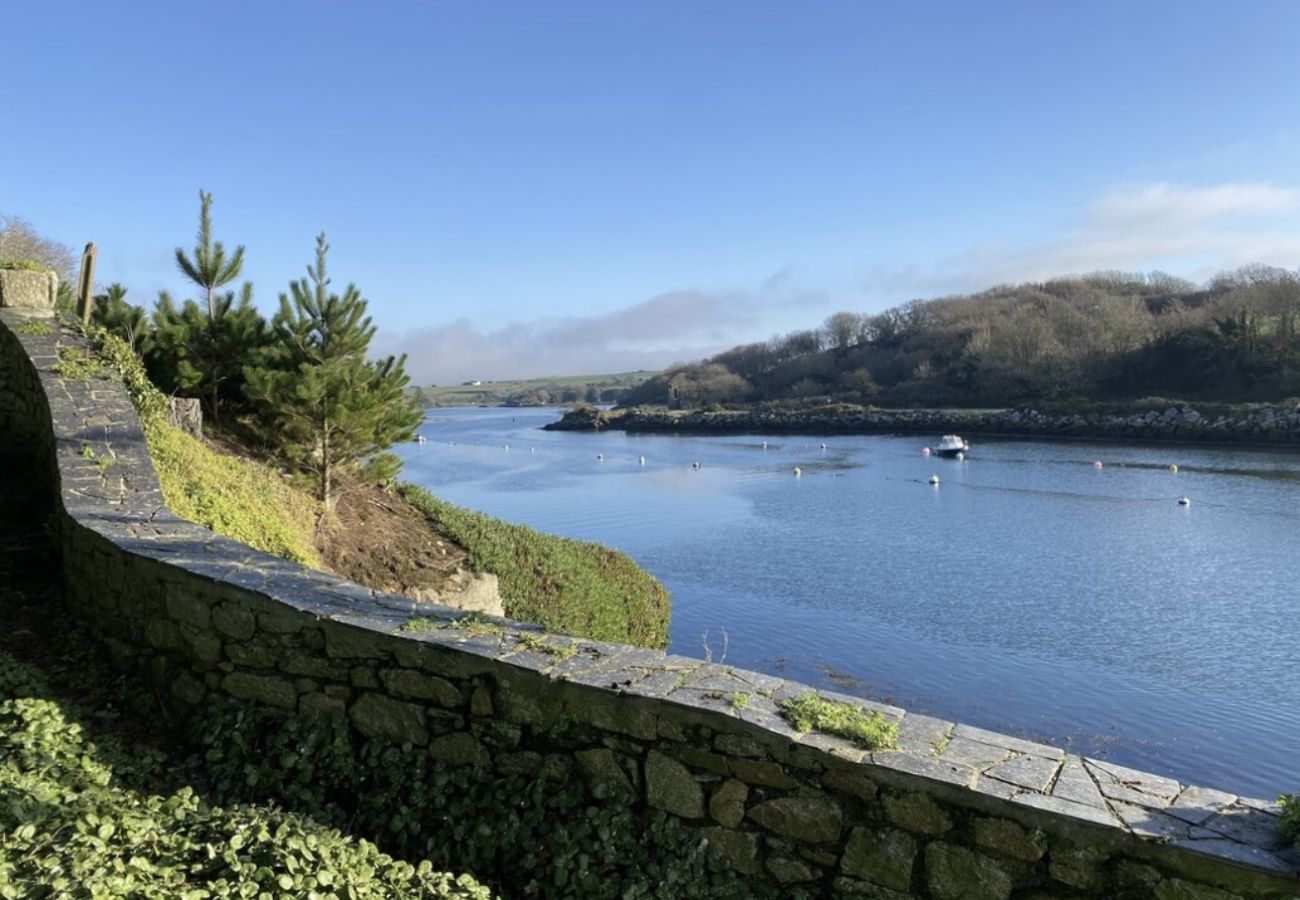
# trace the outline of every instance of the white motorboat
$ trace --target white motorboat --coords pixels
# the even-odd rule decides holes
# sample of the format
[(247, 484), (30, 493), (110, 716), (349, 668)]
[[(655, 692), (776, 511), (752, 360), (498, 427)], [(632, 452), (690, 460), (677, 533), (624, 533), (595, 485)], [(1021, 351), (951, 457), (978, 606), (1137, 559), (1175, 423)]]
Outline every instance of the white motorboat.
[(960, 455), (964, 457), (969, 451), (969, 445), (960, 436), (950, 434), (943, 436), (938, 444), (934, 447), (934, 452), (942, 458), (955, 458)]

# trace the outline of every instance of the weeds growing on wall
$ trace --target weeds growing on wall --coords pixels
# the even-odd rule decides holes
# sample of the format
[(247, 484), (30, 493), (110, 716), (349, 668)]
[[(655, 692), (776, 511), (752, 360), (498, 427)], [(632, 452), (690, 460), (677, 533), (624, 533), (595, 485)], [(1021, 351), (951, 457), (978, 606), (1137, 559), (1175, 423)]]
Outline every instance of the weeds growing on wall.
[(898, 724), (877, 712), (868, 713), (862, 708), (853, 704), (831, 701), (810, 692), (781, 703), (782, 713), (797, 731), (817, 730), (850, 738), (870, 750), (890, 749), (897, 744)]
[(53, 332), (53, 327), (47, 322), (37, 319), (33, 319), (18, 325), (13, 329), (16, 333), (35, 336), (50, 336)]

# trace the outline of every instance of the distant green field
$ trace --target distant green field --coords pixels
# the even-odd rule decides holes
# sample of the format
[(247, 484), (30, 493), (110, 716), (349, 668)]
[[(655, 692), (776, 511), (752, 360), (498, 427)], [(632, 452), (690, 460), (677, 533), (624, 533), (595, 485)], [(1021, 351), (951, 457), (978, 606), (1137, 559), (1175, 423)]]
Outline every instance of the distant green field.
[(616, 402), (624, 392), (640, 384), (656, 373), (650, 370), (616, 374), (559, 376), (522, 380), (486, 381), (477, 385), (430, 386), (412, 389), (417, 399), (425, 406), (531, 406), (562, 405), (580, 402)]

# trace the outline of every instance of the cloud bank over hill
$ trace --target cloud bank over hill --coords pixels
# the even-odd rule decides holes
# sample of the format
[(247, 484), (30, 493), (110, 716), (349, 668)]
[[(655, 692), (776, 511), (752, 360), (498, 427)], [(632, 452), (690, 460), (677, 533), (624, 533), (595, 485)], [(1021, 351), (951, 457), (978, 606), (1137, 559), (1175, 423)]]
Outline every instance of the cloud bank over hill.
[(414, 330), (388, 337), (381, 328), (375, 347), (382, 353), (407, 353), (409, 370), (416, 384), (449, 384), (472, 378), (507, 379), (569, 374), (594, 374), (643, 369), (659, 369), (677, 361), (693, 361), (732, 346), (737, 335), (751, 332), (775, 312), (806, 306), (814, 317), (825, 297), (796, 289), (793, 271), (783, 268), (751, 289), (730, 291), (679, 290), (663, 293), (615, 312), (585, 317), (551, 317), (516, 323), (494, 331), (484, 331), (465, 317), (442, 326)]
[[(408, 353), (410, 370), (416, 383), (453, 383), (472, 378), (500, 379), (664, 368), (672, 362), (697, 360), (740, 343), (794, 327), (813, 327), (834, 311), (874, 312), (909, 299), (978, 291), (999, 283), (1033, 281), (1110, 269), (1143, 271), (1161, 269), (1199, 282), (1222, 270), (1256, 262), (1289, 268), (1300, 266), (1300, 189), (1259, 182), (1234, 182), (1198, 187), (1161, 181), (1115, 186), (1079, 211), (1060, 232), (1028, 243), (989, 242), (973, 245), (934, 261), (878, 261), (861, 264), (847, 292), (806, 283), (819, 277), (787, 265), (749, 289), (723, 290), (685, 289), (665, 292), (617, 311), (585, 317), (544, 317), (485, 332), (466, 317), (441, 326), (387, 334), (381, 329), (378, 349), (385, 353)], [(987, 230), (997, 232), (995, 212)]]

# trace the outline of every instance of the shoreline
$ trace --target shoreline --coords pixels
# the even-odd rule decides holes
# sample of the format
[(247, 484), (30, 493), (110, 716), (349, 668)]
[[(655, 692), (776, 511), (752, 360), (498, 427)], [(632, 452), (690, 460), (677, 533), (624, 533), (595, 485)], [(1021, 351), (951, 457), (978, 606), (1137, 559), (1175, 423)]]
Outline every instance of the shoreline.
[(581, 431), (621, 430), (629, 433), (732, 434), (916, 434), (939, 435), (949, 433), (1011, 439), (1022, 438), (1209, 445), (1213, 446), (1300, 449), (1300, 404), (1255, 404), (1224, 409), (1220, 404), (1206, 412), (1189, 403), (1170, 404), (1129, 412), (1047, 412), (1033, 408), (961, 410), (904, 409), (892, 410), (841, 405), (798, 410), (759, 408), (744, 410), (707, 410), (679, 411), (656, 407), (604, 410), (585, 408), (570, 410), (558, 421), (542, 426), (546, 430)]

